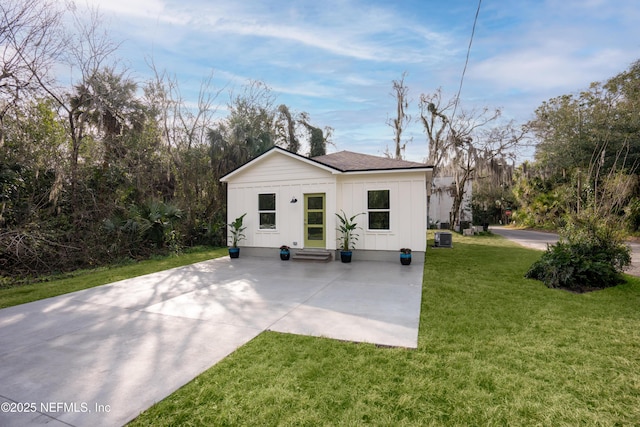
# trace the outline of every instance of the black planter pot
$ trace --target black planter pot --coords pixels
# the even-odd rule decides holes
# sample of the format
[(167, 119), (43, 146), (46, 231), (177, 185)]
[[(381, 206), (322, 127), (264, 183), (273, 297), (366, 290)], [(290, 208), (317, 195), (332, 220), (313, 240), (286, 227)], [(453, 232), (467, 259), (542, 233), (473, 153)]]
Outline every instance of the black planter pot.
[(411, 254), (407, 254), (401, 253), (400, 256), (400, 261), (402, 265), (410, 265), (412, 260), (412, 258)]
[(231, 247), (229, 248), (228, 249), (230, 258), (239, 258), (240, 252), (240, 248), (237, 248)]
[(280, 259), (284, 261), (290, 259), (290, 251), (286, 250), (281, 250), (280, 253)]
[(351, 261), (352, 255), (352, 251), (341, 251), (340, 254), (341, 258), (341, 262), (346, 263), (350, 263)]

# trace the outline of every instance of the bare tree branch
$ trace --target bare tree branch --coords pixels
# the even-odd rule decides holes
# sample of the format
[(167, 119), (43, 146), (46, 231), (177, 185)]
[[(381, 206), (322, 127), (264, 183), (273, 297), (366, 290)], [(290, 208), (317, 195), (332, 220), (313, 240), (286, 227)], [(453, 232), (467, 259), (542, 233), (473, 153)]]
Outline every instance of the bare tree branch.
[(403, 72), (400, 80), (393, 80), (392, 85), (392, 91), (390, 95), (396, 100), (396, 117), (392, 119), (387, 120), (387, 124), (393, 128), (394, 132), (394, 139), (395, 153), (394, 158), (398, 159), (402, 159), (404, 151), (408, 142), (406, 140), (403, 144), (402, 135), (405, 128), (410, 124), (412, 119), (410, 115), (406, 113), (406, 109), (408, 109), (410, 101), (408, 98), (408, 88), (405, 84), (405, 80), (407, 72)]
[(455, 97), (444, 104), (440, 88), (435, 93), (421, 96), (420, 105), (421, 120), (429, 143), (429, 152), (428, 163), (434, 167), (434, 176), (445, 171), (454, 177), (453, 205), (449, 221), (452, 228), (460, 219), (460, 212), (466, 189), (467, 182), (474, 177), (477, 168), (502, 156), (510, 156), (525, 135), (526, 128), (516, 129), (513, 123), (486, 129), (500, 118), (502, 112), (498, 109), (492, 110), (488, 108), (468, 110), (463, 110), (456, 116), (454, 121), (450, 120), (449, 113), (456, 104)]
[(12, 0), (12, 1), (0, 3), (0, 149), (4, 144), (4, 119), (9, 110), (16, 107), (26, 98), (37, 93), (42, 89), (43, 83), (50, 85), (53, 80), (50, 71), (56, 59), (62, 51), (64, 44), (61, 24), (62, 12), (57, 6), (55, 2), (44, 0)]

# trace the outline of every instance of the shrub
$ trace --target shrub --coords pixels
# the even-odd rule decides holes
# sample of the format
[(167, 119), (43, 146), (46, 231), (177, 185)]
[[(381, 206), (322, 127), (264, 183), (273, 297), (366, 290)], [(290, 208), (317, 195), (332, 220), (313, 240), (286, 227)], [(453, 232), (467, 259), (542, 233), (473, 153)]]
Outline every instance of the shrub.
[(622, 282), (622, 271), (631, 264), (630, 248), (624, 244), (624, 236), (619, 218), (612, 215), (607, 216), (599, 214), (592, 209), (586, 209), (579, 214), (573, 215), (561, 231), (561, 241), (555, 245), (551, 245), (538, 261), (533, 264), (525, 277), (543, 281), (550, 288), (562, 288), (578, 292), (614, 286)]
[(182, 210), (168, 203), (152, 200), (139, 205), (132, 204), (128, 210), (119, 212), (103, 222), (103, 229), (112, 241), (110, 252), (114, 254), (134, 256), (144, 255), (146, 256), (155, 251), (167, 248), (174, 252), (179, 252), (181, 248), (180, 233), (175, 229), (175, 225), (183, 218)]
[(614, 286), (622, 281), (621, 271), (629, 265), (631, 260), (629, 248), (621, 244), (605, 246), (599, 246), (587, 243), (576, 243), (560, 242), (550, 246), (540, 259), (533, 264), (524, 277), (540, 280), (551, 288), (560, 288), (580, 292)]

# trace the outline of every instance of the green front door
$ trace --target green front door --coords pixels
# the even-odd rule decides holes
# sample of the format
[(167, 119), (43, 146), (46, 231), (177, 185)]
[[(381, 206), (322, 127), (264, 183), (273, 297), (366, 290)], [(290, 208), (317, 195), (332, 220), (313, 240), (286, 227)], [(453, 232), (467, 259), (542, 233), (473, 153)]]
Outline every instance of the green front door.
[(325, 193), (319, 193), (317, 194), (305, 194), (304, 197), (304, 231), (305, 235), (304, 240), (304, 247), (321, 248), (326, 248), (326, 229), (325, 206)]

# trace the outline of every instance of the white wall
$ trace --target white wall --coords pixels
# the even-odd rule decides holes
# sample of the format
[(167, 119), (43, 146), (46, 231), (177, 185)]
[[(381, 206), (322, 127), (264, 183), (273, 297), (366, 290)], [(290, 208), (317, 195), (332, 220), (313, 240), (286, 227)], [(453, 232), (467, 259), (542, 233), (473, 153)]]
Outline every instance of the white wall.
[[(247, 227), (244, 233), (247, 237), (238, 246), (261, 247), (278, 247), (285, 244), (293, 248), (302, 248), (304, 244), (304, 194), (326, 193), (327, 249), (335, 249), (336, 243), (332, 232), (335, 228), (334, 212), (335, 212), (336, 177), (329, 172), (284, 155), (273, 155), (262, 160), (257, 167), (252, 167), (235, 176), (228, 185), (228, 209), (227, 216), (229, 222), (246, 212), (244, 223)], [(259, 230), (258, 197), (260, 193), (276, 193), (276, 230)], [(296, 198), (298, 203), (291, 203), (292, 198)]]
[[(429, 207), (430, 222), (435, 223), (436, 221), (449, 223), (450, 213), (453, 206), (453, 198), (449, 190), (450, 186), (455, 186), (455, 181), (453, 177), (438, 177), (433, 179), (432, 193), (430, 199), (430, 209)], [(463, 211), (461, 218), (464, 221), (471, 221), (471, 210), (472, 184), (469, 180), (465, 185), (465, 194), (462, 205)]]
[[(425, 172), (408, 173), (386, 173), (343, 175), (338, 177), (337, 207), (339, 212), (342, 208), (349, 217), (361, 212), (366, 213), (358, 217), (356, 221), (363, 230), (358, 230), (359, 238), (355, 249), (377, 250), (389, 250), (396, 251), (403, 247), (409, 247), (416, 251), (424, 251), (426, 247), (426, 189)], [(367, 194), (368, 190), (390, 190), (390, 230), (368, 230), (367, 205)]]
[[(239, 246), (276, 248), (284, 244), (294, 248), (302, 248), (304, 244), (304, 194), (326, 193), (326, 249), (337, 249), (337, 220), (335, 213), (343, 209), (348, 216), (367, 211), (367, 190), (390, 189), (390, 230), (367, 230), (368, 221), (365, 213), (356, 220), (361, 227), (356, 249), (397, 251), (402, 247), (409, 247), (416, 251), (424, 251), (426, 247), (426, 178), (424, 172), (403, 172), (348, 174), (337, 174), (279, 153), (263, 159), (257, 164), (233, 176), (228, 184), (228, 223), (246, 212), (244, 223), (247, 227), (244, 233), (248, 238), (240, 242)], [(258, 197), (259, 193), (276, 193), (276, 230), (259, 230)], [(290, 203), (292, 198), (296, 198), (298, 203)]]

